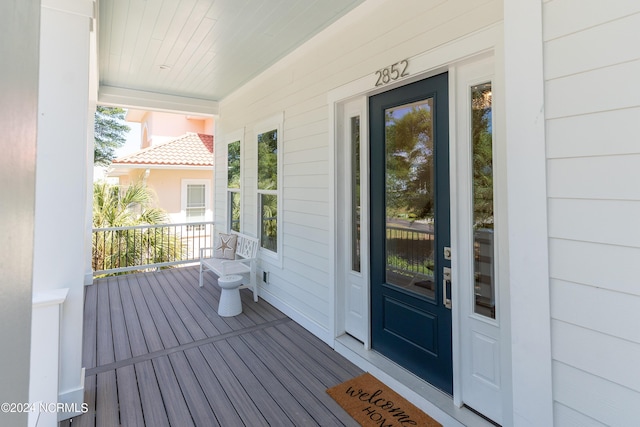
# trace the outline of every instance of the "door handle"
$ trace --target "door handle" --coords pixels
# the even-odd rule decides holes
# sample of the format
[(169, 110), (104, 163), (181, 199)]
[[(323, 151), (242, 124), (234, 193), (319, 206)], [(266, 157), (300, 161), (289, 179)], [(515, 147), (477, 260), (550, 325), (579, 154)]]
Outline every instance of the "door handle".
[(451, 267), (443, 267), (443, 287), (442, 291), (443, 299), (443, 304), (446, 308), (450, 309), (452, 308), (451, 289), (452, 284), (451, 273)]

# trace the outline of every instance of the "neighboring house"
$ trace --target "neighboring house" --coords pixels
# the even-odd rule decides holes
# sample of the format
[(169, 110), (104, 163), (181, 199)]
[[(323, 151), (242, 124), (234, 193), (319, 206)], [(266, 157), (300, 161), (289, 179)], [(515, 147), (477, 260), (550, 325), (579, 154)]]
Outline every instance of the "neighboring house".
[[(96, 103), (216, 116), (214, 218), (219, 229), (229, 229), (235, 219), (241, 232), (261, 238), (259, 278), (268, 271), (269, 283), (260, 283), (260, 295), (358, 365), (375, 374), (412, 401), (456, 426), (455, 418), (472, 416), (463, 404), (504, 426), (631, 426), (640, 421), (640, 225), (640, 148), (637, 125), (640, 120), (640, 2), (623, 0), (386, 0), (309, 2), (342, 12), (321, 24), (281, 9), (267, 15), (235, 13), (239, 21), (224, 21), (223, 11), (197, 6), (199, 13), (168, 15), (162, 27), (141, 18), (148, 13), (114, 0), (120, 7), (100, 8), (100, 25), (87, 25), (94, 17), (94, 2), (10, 0), (9, 6), (25, 13), (1, 13), (3, 39), (17, 42), (1, 46), (6, 110), (18, 113), (4, 115), (1, 230), (6, 242), (0, 254), (3, 275), (0, 340), (4, 343), (0, 402), (29, 400), (29, 378), (59, 377), (58, 393), (50, 401), (82, 403), (82, 284), (90, 284), (90, 115)], [(39, 297), (62, 306), (60, 365), (54, 362), (56, 324), (51, 335), (35, 328)], [(304, 28), (324, 28), (317, 34), (298, 35), (299, 43), (259, 64), (262, 54)], [(210, 39), (229, 30), (239, 44), (259, 28), (262, 32), (249, 55), (245, 45), (214, 45)], [(407, 242), (430, 256), (413, 261), (395, 247)], [(163, 61), (175, 61), (183, 55), (202, 65), (171, 70)], [(225, 52), (233, 63), (227, 74), (212, 66)], [(126, 33), (149, 37), (138, 44), (122, 43)], [(395, 137), (408, 129), (418, 130), (402, 146)], [(208, 30), (219, 21), (226, 31)], [(279, 5), (257, 1), (270, 11)], [(46, 350), (31, 350), (31, 339)], [(101, 57), (94, 62), (99, 39)]]
[(158, 206), (166, 211), (173, 223), (208, 221), (213, 219), (212, 202), (213, 136), (197, 133), (188, 133), (182, 136), (152, 145), (132, 154), (114, 159), (107, 177), (119, 177), (119, 184), (125, 186), (138, 181), (144, 181), (148, 187), (154, 190), (157, 196)]

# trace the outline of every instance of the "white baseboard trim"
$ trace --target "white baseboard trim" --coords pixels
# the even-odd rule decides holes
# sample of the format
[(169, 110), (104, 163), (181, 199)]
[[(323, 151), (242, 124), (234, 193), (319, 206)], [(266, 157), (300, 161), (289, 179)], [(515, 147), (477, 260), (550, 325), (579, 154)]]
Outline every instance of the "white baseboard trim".
[(462, 427), (466, 426), (489, 427), (495, 426), (465, 407), (460, 408), (455, 405), (452, 397), (439, 390), (375, 351), (365, 349), (362, 343), (354, 338), (345, 334), (335, 339), (335, 351), (365, 371), (370, 373), (419, 408), (446, 427)]
[(84, 390), (85, 368), (82, 368), (81, 375), (81, 383), (80, 387), (63, 392), (58, 394), (58, 403), (66, 404), (66, 407), (72, 407), (78, 410), (71, 412), (58, 412), (58, 421), (62, 421), (73, 417), (82, 414), (81, 409), (84, 402)]
[(296, 322), (330, 346), (333, 347), (334, 340), (329, 331), (310, 319), (300, 312), (274, 295), (266, 291), (264, 287), (261, 287), (259, 291), (259, 297), (266, 301)]

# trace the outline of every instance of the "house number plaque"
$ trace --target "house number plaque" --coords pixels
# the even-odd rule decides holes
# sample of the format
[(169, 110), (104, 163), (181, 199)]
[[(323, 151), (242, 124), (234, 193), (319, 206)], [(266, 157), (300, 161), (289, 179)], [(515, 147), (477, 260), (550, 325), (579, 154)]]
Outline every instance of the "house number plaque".
[(410, 62), (406, 59), (376, 71), (375, 74), (377, 78), (375, 85), (376, 87), (384, 85), (396, 80), (402, 77), (409, 75), (407, 69)]

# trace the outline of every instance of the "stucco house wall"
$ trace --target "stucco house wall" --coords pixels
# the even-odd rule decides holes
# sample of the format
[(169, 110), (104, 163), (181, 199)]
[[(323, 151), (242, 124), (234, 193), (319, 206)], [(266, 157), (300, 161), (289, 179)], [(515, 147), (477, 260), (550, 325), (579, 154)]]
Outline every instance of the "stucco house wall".
[(213, 174), (212, 170), (159, 169), (150, 169), (147, 177), (145, 178), (146, 169), (133, 169), (128, 174), (120, 176), (120, 185), (125, 186), (138, 181), (144, 180), (149, 188), (153, 190), (157, 198), (157, 202), (156, 206), (166, 211), (172, 223), (180, 223), (186, 221), (184, 209), (181, 202), (183, 189), (183, 180), (200, 180), (207, 183), (210, 191), (208, 199), (210, 203), (207, 209), (206, 218), (207, 222), (213, 220), (213, 210), (212, 208), (213, 192), (212, 180)]
[(141, 117), (133, 121), (141, 122), (141, 144), (140, 148), (144, 148), (168, 141), (187, 132), (213, 134), (213, 118), (209, 118), (192, 116), (187, 116), (182, 114), (168, 113), (155, 111), (151, 112), (144, 112)]

